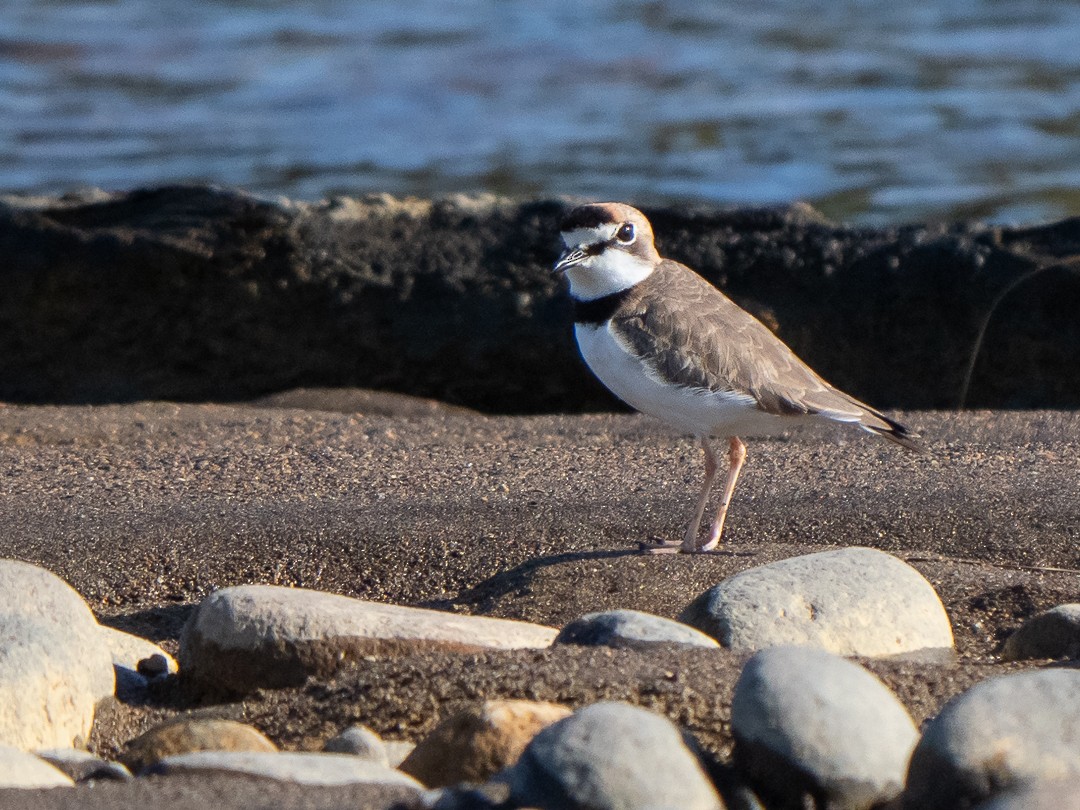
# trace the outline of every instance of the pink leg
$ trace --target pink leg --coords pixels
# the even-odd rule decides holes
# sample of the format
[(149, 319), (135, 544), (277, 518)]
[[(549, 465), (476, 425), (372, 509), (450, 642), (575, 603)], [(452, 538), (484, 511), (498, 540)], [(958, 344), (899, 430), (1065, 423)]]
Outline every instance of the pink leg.
[(707, 502), (709, 494), (715, 479), (718, 468), (717, 460), (706, 436), (699, 441), (705, 457), (705, 477), (692, 520), (685, 532), (682, 542), (672, 541), (667, 541), (648, 548), (649, 553), (691, 553), (697, 551), (697, 535)]
[(746, 458), (746, 446), (739, 438), (734, 436), (729, 438), (729, 468), (724, 487), (722, 498), (718, 511), (710, 529), (708, 540), (701, 546), (700, 551), (710, 551), (717, 547), (722, 534), (727, 513), (738, 477)]

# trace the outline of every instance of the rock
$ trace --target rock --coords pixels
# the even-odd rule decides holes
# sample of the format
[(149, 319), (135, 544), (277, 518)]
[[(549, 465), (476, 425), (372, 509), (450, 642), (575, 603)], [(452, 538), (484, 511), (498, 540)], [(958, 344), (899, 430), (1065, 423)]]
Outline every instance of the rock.
[(858, 810), (889, 802), (901, 793), (910, 756), (920, 735), (904, 706), (883, 683), (859, 665), (816, 648), (781, 646), (760, 651), (747, 662), (736, 685), (732, 705), (732, 730), (736, 743), (734, 757), (738, 768), (770, 806), (791, 807), (812, 806)]
[(491, 700), (453, 715), (441, 721), (435, 729), (418, 743), (413, 751), (401, 764), (400, 768), (429, 787), (450, 786), (461, 782), (482, 783), (504, 768), (516, 762), (527, 745), (539, 731), (556, 721), (570, 716), (570, 709), (558, 704), (516, 700)]
[[(144, 189), (69, 203), (0, 202), (0, 284), (0, 401), (239, 400), (299, 385), (372, 386), (450, 401), (493, 412), (585, 411), (612, 407), (613, 400), (579, 363), (570, 327), (570, 304), (549, 271), (558, 249), (556, 229), (569, 201), (337, 199), (317, 204), (267, 202), (234, 190), (191, 186)], [(974, 337), (993, 297), (1035, 266), (1072, 256), (1080, 223), (1076, 218), (1022, 229), (967, 223), (874, 229), (831, 224), (804, 204), (753, 210), (694, 205), (646, 208), (666, 256), (691, 263), (704, 277), (733, 293), (736, 301), (779, 325), (780, 334), (825, 377), (880, 407), (953, 408)], [(1074, 407), (1080, 399), (1080, 373), (1073, 348), (1080, 343), (1079, 291), (1064, 270), (1018, 288), (995, 314), (977, 365), (968, 404), (974, 407)]]
[(0, 789), (13, 788), (48, 788), (70, 786), (74, 784), (71, 778), (46, 761), (34, 755), (10, 746), (0, 745)]
[(247, 404), (256, 407), (294, 409), (361, 414), (365, 416), (389, 416), (403, 418), (430, 416), (444, 414), (476, 414), (473, 410), (452, 405), (433, 399), (382, 391), (351, 387), (347, 388), (301, 388), (278, 392), (252, 401)]
[(1080, 658), (1080, 603), (1059, 605), (1030, 618), (1005, 641), (1001, 657), (1005, 660), (1018, 660), (1040, 658)]
[(160, 761), (147, 772), (158, 775), (201, 774), (225, 772), (246, 774), (276, 780), (311, 785), (373, 784), (414, 788), (419, 792), (423, 790), (422, 785), (403, 773), (345, 754), (298, 752), (269, 753), (265, 752), (213, 751), (199, 751), (167, 757)]
[(128, 743), (121, 757), (122, 762), (134, 773), (139, 773), (165, 758), (170, 756), (199, 751), (256, 752), (276, 752), (277, 748), (266, 736), (253, 727), (230, 720), (181, 717), (153, 728)]
[(684, 810), (720, 810), (722, 801), (678, 730), (668, 719), (641, 708), (617, 702), (600, 702), (584, 708), (541, 731), (527, 747), (518, 762), (504, 774), (516, 805), (552, 810), (622, 810), (626, 808), (680, 808)]
[(613, 610), (603, 612), (586, 614), (566, 625), (559, 633), (553, 643), (567, 643), (588, 646), (640, 647), (655, 643), (671, 643), (691, 646), (720, 647), (719, 643), (711, 637), (685, 624), (636, 610)]
[(701, 594), (678, 618), (717, 639), (723, 646), (740, 651), (752, 651), (783, 644), (814, 646), (841, 655), (875, 657), (906, 655), (931, 660), (952, 659), (953, 638), (947, 614), (932, 586), (912, 567), (893, 556), (871, 548), (854, 547), (791, 558), (740, 572)]
[(1051, 781), (1021, 787), (1004, 792), (993, 798), (976, 806), (973, 810), (1080, 810), (1080, 780), (1069, 779)]
[(103, 638), (111, 654), (114, 666), (136, 672), (148, 678), (163, 674), (176, 673), (178, 669), (176, 661), (167, 653), (154, 643), (140, 637), (106, 626), (101, 626)]
[(58, 577), (39, 567), (12, 560), (0, 560), (0, 691), (0, 744), (28, 750), (55, 747), (71, 747), (88, 739), (97, 703), (113, 694), (115, 684), (112, 660), (95, 618), (79, 594)]
[(371, 655), (397, 655), (430, 648), (458, 651), (489, 649), (539, 648), (549, 646), (557, 630), (523, 622), (470, 616), (370, 602), (322, 592), (265, 585), (250, 585), (225, 588), (206, 596), (186, 624), (181, 638), (180, 661), (182, 673), (212, 688), (243, 693), (257, 687), (280, 687), (302, 684), (308, 676), (327, 677), (344, 664)]
[(354, 725), (327, 741), (323, 748), (323, 752), (349, 754), (386, 767), (390, 767), (387, 749), (379, 735), (365, 726)]
[(47, 762), (65, 774), (76, 783), (104, 780), (117, 781), (125, 781), (132, 778), (131, 772), (122, 764), (106, 760), (84, 750), (55, 748), (36, 751), (35, 755)]
[(389, 767), (399, 768), (401, 764), (415, 748), (415, 744), (410, 741), (404, 740), (383, 740), (387, 755)]
[(1042, 781), (1080, 777), (1080, 670), (1048, 669), (1028, 671), (986, 679), (950, 701), (926, 727), (912, 756), (904, 798), (906, 807), (933, 810), (965, 806), (991, 797), (1000, 792)]

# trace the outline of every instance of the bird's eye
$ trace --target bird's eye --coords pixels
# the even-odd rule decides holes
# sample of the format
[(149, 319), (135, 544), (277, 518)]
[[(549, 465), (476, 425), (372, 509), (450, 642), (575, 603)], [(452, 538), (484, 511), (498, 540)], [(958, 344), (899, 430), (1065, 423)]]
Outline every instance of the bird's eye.
[(635, 229), (632, 223), (624, 223), (616, 234), (616, 238), (620, 243), (629, 244), (633, 242), (635, 238)]

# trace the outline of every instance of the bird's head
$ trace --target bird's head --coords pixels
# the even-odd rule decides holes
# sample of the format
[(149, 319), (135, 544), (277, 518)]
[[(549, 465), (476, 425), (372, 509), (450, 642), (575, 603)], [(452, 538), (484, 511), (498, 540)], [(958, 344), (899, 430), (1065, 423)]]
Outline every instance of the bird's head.
[(582, 205), (569, 212), (560, 227), (564, 250), (554, 267), (554, 272), (566, 275), (570, 285), (571, 295), (578, 300), (591, 300), (628, 289), (646, 278), (660, 261), (650, 224), (641, 212), (629, 205), (608, 202)]

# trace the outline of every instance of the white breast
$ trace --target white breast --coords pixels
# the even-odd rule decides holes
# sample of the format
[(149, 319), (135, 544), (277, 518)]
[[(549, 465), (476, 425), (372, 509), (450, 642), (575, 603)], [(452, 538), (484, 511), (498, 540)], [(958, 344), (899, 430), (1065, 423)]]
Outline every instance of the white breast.
[(667, 423), (682, 432), (696, 436), (719, 435), (727, 436), (758, 435), (776, 433), (793, 426), (794, 418), (770, 415), (756, 408), (754, 400), (749, 395), (723, 391), (708, 391), (672, 385), (661, 380), (650, 367), (630, 352), (609, 329), (607, 324), (594, 325), (576, 324), (575, 336), (583, 358), (600, 381), (620, 399), (639, 411)]

